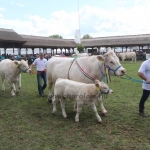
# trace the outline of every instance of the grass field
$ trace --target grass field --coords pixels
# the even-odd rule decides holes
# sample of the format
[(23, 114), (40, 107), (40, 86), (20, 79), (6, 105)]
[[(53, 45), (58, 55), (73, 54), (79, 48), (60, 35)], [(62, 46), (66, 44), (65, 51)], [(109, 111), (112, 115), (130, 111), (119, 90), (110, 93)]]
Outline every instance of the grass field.
[[(109, 86), (114, 92), (114, 94), (109, 96), (103, 100), (104, 105), (108, 112), (108, 117), (101, 117), (103, 122), (102, 125), (98, 123), (94, 113), (89, 106), (84, 106), (81, 114), (79, 123), (74, 123), (75, 114), (73, 111), (73, 102), (68, 100), (66, 103), (66, 112), (69, 118), (65, 119), (62, 116), (60, 107), (58, 102), (56, 115), (52, 115), (52, 104), (47, 102), (47, 98), (48, 92), (46, 88), (45, 92), (46, 96), (44, 98), (38, 96), (37, 88), (36, 75), (22, 74), (22, 89), (20, 94), (15, 97), (11, 97), (10, 90), (6, 83), (6, 91), (4, 92), (0, 91), (0, 150), (142, 150), (150, 150), (150, 116), (146, 118), (139, 116), (138, 111), (138, 105), (142, 92), (141, 83), (131, 81), (115, 77), (112, 77), (112, 82)], [(126, 69), (129, 76), (139, 79), (137, 72), (142, 62), (141, 61), (132, 64), (129, 62), (122, 64)], [(145, 105), (145, 112), (150, 115), (150, 101), (148, 99)], [(100, 115), (100, 109), (97, 103), (96, 104)]]

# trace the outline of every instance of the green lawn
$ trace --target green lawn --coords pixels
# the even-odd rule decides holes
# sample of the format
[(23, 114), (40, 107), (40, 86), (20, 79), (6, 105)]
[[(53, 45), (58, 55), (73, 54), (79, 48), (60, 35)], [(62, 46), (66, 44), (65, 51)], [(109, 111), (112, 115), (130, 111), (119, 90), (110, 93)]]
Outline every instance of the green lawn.
[[(38, 97), (36, 75), (22, 74), (22, 88), (20, 94), (15, 97), (11, 97), (10, 90), (6, 84), (6, 91), (4, 92), (0, 91), (0, 150), (142, 150), (150, 150), (150, 117), (144, 118), (138, 115), (138, 106), (142, 91), (141, 83), (131, 81), (112, 76), (112, 83), (108, 85), (114, 90), (114, 94), (109, 96), (103, 100), (104, 105), (108, 112), (108, 117), (101, 117), (103, 122), (102, 125), (98, 123), (94, 113), (89, 106), (84, 106), (81, 114), (79, 123), (74, 123), (75, 115), (73, 111), (73, 102), (68, 100), (66, 104), (66, 112), (69, 118), (65, 119), (63, 118), (59, 104), (57, 106), (57, 111), (54, 116), (52, 113), (52, 104), (47, 101), (48, 90), (45, 90), (46, 97)], [(141, 60), (132, 64), (129, 62), (122, 64), (126, 69), (129, 76), (139, 79), (137, 72), (141, 64)], [(149, 98), (145, 105), (145, 112), (150, 115), (150, 103)], [(100, 115), (100, 109), (97, 103), (96, 104)]]

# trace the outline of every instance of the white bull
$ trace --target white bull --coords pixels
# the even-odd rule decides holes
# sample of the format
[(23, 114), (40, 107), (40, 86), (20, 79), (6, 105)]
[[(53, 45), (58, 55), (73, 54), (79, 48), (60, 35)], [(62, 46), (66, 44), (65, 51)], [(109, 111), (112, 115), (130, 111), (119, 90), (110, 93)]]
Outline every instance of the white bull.
[[(125, 68), (122, 67), (119, 61), (119, 59), (113, 51), (109, 51), (102, 56), (103, 55), (84, 57), (80, 57), (76, 59), (74, 58), (58, 58), (54, 57), (48, 60), (47, 67), (47, 87), (48, 85), (49, 95), (48, 100), (51, 101), (52, 97), (52, 87), (56, 80), (59, 78), (69, 79), (72, 80), (85, 83), (93, 83), (95, 79), (97, 79), (101, 82), (106, 73), (105, 72), (106, 68), (108, 68), (109, 72), (110, 75), (121, 76), (125, 74), (126, 72)], [(101, 97), (98, 101), (100, 105), (101, 111), (103, 114), (107, 114), (107, 112), (103, 105)]]
[(2, 88), (3, 92), (5, 89), (4, 82), (5, 78), (10, 86), (11, 90), (11, 95), (14, 96), (15, 96), (16, 89), (15, 87), (16, 82), (18, 86), (18, 87), (17, 91), (18, 93), (21, 87), (21, 72), (25, 72), (30, 73), (30, 70), (28, 65), (26, 61), (23, 60), (19, 61), (13, 61), (9, 59), (5, 59), (0, 62), (0, 75), (2, 79)]
[(68, 98), (75, 101), (74, 110), (76, 110), (75, 122), (79, 122), (79, 115), (82, 109), (82, 106), (86, 104), (86, 105), (90, 105), (94, 112), (98, 121), (98, 122), (102, 122), (102, 120), (97, 111), (95, 104), (96, 99), (102, 94), (104, 93), (107, 94), (111, 94), (114, 92), (103, 82), (98, 81), (100, 80), (94, 80), (95, 84), (88, 84), (74, 81), (66, 79), (60, 79), (60, 78), (56, 80), (56, 81), (54, 89), (53, 106), (53, 111), (51, 112), (55, 113), (56, 111), (56, 101), (60, 100), (60, 101), (62, 112), (63, 117), (66, 118), (67, 116), (65, 110), (65, 100)]
[(134, 52), (124, 52), (122, 53), (117, 53), (117, 55), (122, 61), (124, 63), (126, 59), (132, 60), (130, 61), (133, 62), (133, 61), (136, 62), (136, 53)]

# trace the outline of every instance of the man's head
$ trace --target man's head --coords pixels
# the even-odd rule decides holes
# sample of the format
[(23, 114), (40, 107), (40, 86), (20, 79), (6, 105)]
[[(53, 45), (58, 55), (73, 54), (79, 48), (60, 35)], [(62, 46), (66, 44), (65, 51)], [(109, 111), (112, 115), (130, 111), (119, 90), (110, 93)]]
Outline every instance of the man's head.
[(44, 56), (43, 52), (41, 52), (39, 53), (39, 57), (41, 60), (45, 57)]

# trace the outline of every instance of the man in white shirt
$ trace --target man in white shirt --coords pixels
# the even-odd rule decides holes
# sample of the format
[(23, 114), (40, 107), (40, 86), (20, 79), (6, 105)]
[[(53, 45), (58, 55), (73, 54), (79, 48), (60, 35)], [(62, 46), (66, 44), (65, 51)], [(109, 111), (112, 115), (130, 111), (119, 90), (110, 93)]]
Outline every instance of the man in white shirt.
[(141, 64), (141, 65), (138, 71), (138, 74), (140, 78), (144, 80), (142, 84), (143, 92), (142, 96), (140, 100), (139, 107), (139, 115), (144, 116), (142, 117), (147, 117), (147, 113), (146, 115), (144, 111), (144, 106), (145, 102), (148, 98), (150, 94), (150, 59), (149, 59), (145, 61)]
[[(39, 54), (39, 58), (36, 58), (32, 64), (31, 64), (30, 68), (32, 71), (32, 67), (35, 66), (36, 66), (37, 72), (37, 77), (38, 87), (38, 91), (40, 96), (44, 96), (44, 89), (45, 89), (47, 85), (46, 72), (47, 63), (47, 59), (44, 58), (44, 55), (41, 51)], [(44, 82), (43, 86), (42, 84), (42, 78)]]

